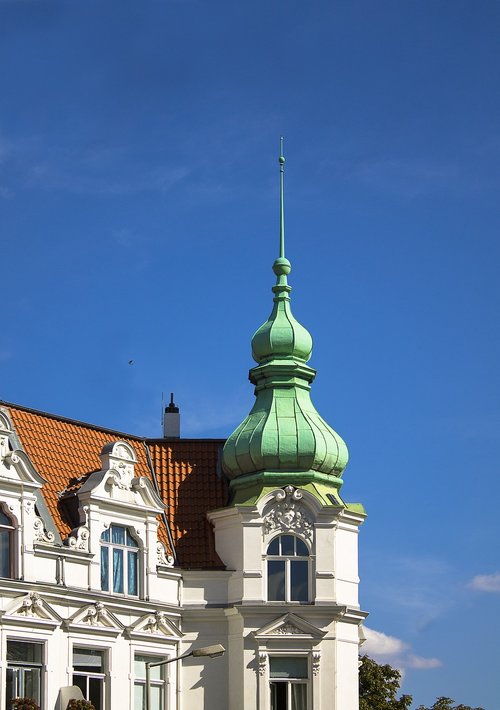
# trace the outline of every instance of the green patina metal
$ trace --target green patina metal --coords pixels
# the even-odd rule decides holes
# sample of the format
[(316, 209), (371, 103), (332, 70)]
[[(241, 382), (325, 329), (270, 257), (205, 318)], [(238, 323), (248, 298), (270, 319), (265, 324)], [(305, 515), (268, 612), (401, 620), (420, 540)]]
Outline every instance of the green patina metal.
[(341, 477), (348, 460), (348, 452), (344, 441), (319, 415), (310, 398), (310, 386), (316, 375), (315, 370), (306, 364), (312, 353), (312, 338), (308, 331), (293, 317), (290, 306), (290, 288), (287, 278), (291, 270), (291, 264), (285, 256), (284, 221), (284, 160), (281, 139), (280, 164), (280, 252), (272, 267), (277, 279), (274, 289), (274, 306), (268, 319), (256, 332), (252, 339), (252, 355), (258, 365), (250, 370), (249, 379), (255, 386), (256, 401), (250, 413), (228, 439), (223, 450), (223, 468), (230, 481), (234, 502), (243, 503), (261, 495), (266, 488), (292, 484), (304, 488), (311, 485), (311, 492), (330, 506), (325, 491), (338, 491), (342, 483)]

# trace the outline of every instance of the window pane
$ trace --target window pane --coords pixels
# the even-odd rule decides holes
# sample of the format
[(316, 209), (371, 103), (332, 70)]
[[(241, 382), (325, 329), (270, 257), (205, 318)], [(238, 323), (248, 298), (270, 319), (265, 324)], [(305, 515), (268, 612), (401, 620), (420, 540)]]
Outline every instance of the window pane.
[(285, 561), (271, 560), (268, 563), (268, 600), (273, 601), (285, 601)]
[(22, 672), (24, 676), (24, 687), (22, 690), (24, 696), (35, 699), (38, 704), (40, 701), (40, 668), (24, 668)]
[(125, 543), (125, 529), (119, 526), (111, 525), (111, 539), (112, 543), (124, 545)]
[(131, 595), (138, 595), (137, 584), (137, 553), (129, 551), (127, 554), (128, 558), (127, 563), (128, 589), (128, 593)]
[(303, 683), (292, 683), (291, 686), (291, 696), (292, 700), (291, 705), (291, 710), (307, 710), (307, 685)]
[(287, 683), (283, 682), (274, 682), (270, 684), (271, 694), (271, 710), (287, 710)]
[(124, 589), (123, 580), (123, 550), (119, 549), (113, 549), (113, 591), (116, 593), (123, 593)]
[(163, 688), (158, 686), (152, 686), (150, 691), (151, 705), (151, 710), (161, 710), (161, 703), (163, 691)]
[(103, 651), (93, 649), (79, 648), (73, 648), (73, 667), (79, 671), (84, 670), (100, 673), (103, 672)]
[(279, 555), (279, 538), (280, 537), (276, 538), (269, 544), (267, 552), (268, 555)]
[(13, 662), (42, 663), (42, 644), (38, 643), (28, 643), (20, 641), (8, 640), (7, 643), (7, 660)]
[(87, 676), (81, 675), (73, 675), (72, 680), (72, 684), (80, 688), (84, 697), (86, 698), (87, 696)]
[(145, 710), (145, 689), (144, 685), (140, 684), (134, 684), (134, 710)]
[[(135, 654), (134, 670), (135, 678), (145, 679), (146, 673), (145, 664), (148, 662), (152, 663), (166, 660), (166, 658), (157, 656), (146, 656), (139, 654)], [(151, 680), (163, 680), (164, 666), (157, 666), (150, 669), (150, 676)]]
[(103, 680), (101, 679), (89, 677), (89, 697), (87, 698), (94, 706), (96, 710), (101, 710), (102, 706), (102, 696)]
[(126, 542), (127, 546), (132, 547), (138, 547), (138, 543), (135, 540), (130, 534), (128, 530), (127, 529), (126, 536)]
[(284, 535), (280, 537), (281, 541), (281, 554), (284, 555), (290, 556), (294, 555), (294, 542), (295, 538), (290, 535)]
[(9, 531), (4, 529), (0, 529), (0, 577), (10, 577), (11, 572), (10, 565), (10, 557), (11, 535)]
[(306, 657), (290, 657), (270, 656), (270, 678), (289, 678), (302, 679), (308, 677), (308, 662)]
[(11, 702), (15, 697), (19, 697), (19, 677), (20, 669), (7, 668), (6, 681), (6, 707), (9, 708), (11, 707)]
[(297, 538), (296, 539), (296, 552), (297, 556), (308, 556), (309, 552), (307, 547), (305, 543), (301, 540)]
[(0, 525), (12, 526), (12, 523), (9, 517), (0, 509)]
[(87, 676), (85, 675), (75, 675), (74, 674), (72, 684), (78, 686), (82, 692), (83, 697), (86, 698), (87, 696)]
[(110, 538), (110, 532), (109, 528), (105, 530), (104, 531), (101, 536), (101, 540), (109, 542)]
[(109, 550), (106, 546), (101, 546), (101, 589), (105, 591), (109, 591)]
[(309, 602), (308, 589), (308, 561), (291, 560), (290, 565), (291, 568), (290, 573), (291, 578), (290, 601)]

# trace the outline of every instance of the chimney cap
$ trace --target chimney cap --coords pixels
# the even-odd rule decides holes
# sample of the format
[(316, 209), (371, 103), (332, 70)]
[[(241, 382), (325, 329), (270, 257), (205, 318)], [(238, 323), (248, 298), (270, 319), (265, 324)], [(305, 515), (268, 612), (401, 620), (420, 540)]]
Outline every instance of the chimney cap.
[(172, 392), (169, 405), (165, 408), (165, 413), (179, 413), (179, 407), (175, 405), (174, 400), (174, 395)]

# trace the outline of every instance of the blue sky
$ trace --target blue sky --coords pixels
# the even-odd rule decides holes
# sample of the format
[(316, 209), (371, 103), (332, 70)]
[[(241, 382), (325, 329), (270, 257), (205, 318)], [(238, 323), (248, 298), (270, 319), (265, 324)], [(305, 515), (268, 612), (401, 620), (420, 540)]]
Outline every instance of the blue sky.
[(271, 311), (272, 262), (278, 250), (278, 136), (285, 135), (287, 256), (292, 260), (293, 313), (313, 333), (315, 348), (311, 364), (319, 370), (312, 397), (319, 411), (347, 441), (352, 459), (345, 473), (344, 498), (364, 502), (370, 515), (360, 535), (362, 606), (370, 611), (371, 651), (404, 669), (404, 690), (414, 695), (416, 705), (446, 694), (460, 702), (498, 710), (498, 649), (500, 588), (498, 443), (500, 439), (499, 239), (500, 135), (499, 43), (500, 5), (492, 1), (260, 1), (182, 0), (106, 1), (0, 0), (0, 205), (3, 323), (0, 351), (2, 399), (146, 436), (160, 435), (161, 393), (173, 390), (181, 407), (184, 436), (227, 436), (252, 406), (250, 337)]

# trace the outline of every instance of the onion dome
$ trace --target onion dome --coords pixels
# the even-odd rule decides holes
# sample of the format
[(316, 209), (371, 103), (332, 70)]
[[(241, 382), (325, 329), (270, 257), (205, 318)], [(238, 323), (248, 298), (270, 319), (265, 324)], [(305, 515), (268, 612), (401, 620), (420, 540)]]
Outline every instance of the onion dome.
[(321, 481), (339, 488), (342, 483), (341, 476), (348, 460), (348, 451), (345, 442), (319, 415), (310, 398), (310, 386), (316, 375), (316, 371), (306, 364), (312, 353), (312, 338), (308, 331), (293, 317), (290, 306), (290, 287), (287, 280), (291, 265), (284, 253), (284, 200), (283, 175), (284, 157), (280, 154), (280, 254), (272, 266), (277, 279), (274, 289), (274, 305), (268, 320), (257, 330), (252, 339), (252, 355), (258, 365), (249, 371), (249, 379), (255, 386), (256, 401), (249, 415), (231, 435), (224, 446), (222, 463), (225, 474), (231, 481), (231, 488), (242, 486), (251, 478), (279, 484), (285, 480), (296, 485), (313, 481)]
[(291, 314), (289, 294), (292, 288), (287, 284), (287, 276), (291, 270), (291, 265), (287, 258), (280, 257), (273, 263), (273, 270), (277, 277), (277, 284), (272, 288), (275, 294), (273, 311), (266, 322), (257, 330), (252, 339), (252, 354), (255, 361), (260, 363), (271, 358), (285, 358), (289, 357), (296, 358), (305, 362), (311, 357), (312, 349), (312, 339), (309, 333)]

